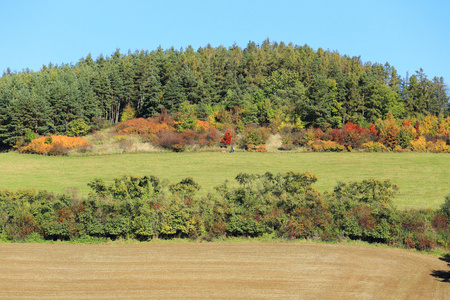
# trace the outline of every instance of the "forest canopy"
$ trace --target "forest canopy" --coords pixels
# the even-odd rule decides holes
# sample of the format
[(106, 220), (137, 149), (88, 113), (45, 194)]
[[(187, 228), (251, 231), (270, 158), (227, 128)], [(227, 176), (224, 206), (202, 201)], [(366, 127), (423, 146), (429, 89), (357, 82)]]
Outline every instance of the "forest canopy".
[(195, 50), (190, 46), (181, 50), (159, 48), (152, 51), (138, 51), (121, 54), (119, 48), (110, 56), (100, 55), (95, 61), (90, 54), (74, 65), (68, 64), (43, 66), (40, 71), (4, 72), (0, 80), (0, 148), (11, 148), (20, 138), (32, 133), (37, 135), (64, 134), (70, 131), (70, 123), (80, 119), (93, 129), (102, 127), (105, 122), (116, 125), (128, 113), (127, 108), (133, 108), (133, 116), (146, 118), (160, 115), (162, 108), (171, 114), (179, 113), (187, 105), (192, 105), (197, 119), (204, 120), (221, 110), (240, 110), (244, 124), (253, 123), (266, 127), (274, 118), (303, 126), (323, 127), (328, 126), (340, 128), (348, 122), (364, 126), (386, 117), (390, 111), (396, 119), (409, 118), (422, 118), (427, 115), (450, 116), (450, 107), (447, 87), (442, 77), (428, 77), (422, 69), (403, 79), (390, 64), (363, 62), (360, 57), (341, 55), (336, 51), (314, 50), (307, 45), (302, 46), (273, 42), (267, 39), (261, 45), (251, 42), (243, 49), (235, 44), (227, 48), (223, 46), (214, 48), (209, 45)]

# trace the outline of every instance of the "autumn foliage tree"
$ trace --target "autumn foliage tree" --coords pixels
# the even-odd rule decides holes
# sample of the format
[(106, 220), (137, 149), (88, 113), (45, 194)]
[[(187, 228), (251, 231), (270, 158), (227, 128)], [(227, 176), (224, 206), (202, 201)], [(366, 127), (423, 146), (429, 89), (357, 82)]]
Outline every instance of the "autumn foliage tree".
[(227, 146), (231, 144), (233, 137), (230, 133), (226, 132), (222, 138), (220, 142), (226, 147)]
[(391, 112), (389, 112), (386, 119), (384, 120), (378, 120), (375, 125), (379, 131), (379, 135), (380, 139), (379, 141), (389, 148), (394, 149), (395, 147), (399, 142), (397, 138), (400, 131), (400, 127), (397, 124), (397, 122)]

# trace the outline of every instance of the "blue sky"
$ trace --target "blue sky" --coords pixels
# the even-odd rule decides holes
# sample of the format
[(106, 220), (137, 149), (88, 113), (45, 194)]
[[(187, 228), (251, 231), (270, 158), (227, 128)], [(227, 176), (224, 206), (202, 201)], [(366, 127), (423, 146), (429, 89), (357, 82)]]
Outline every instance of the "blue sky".
[(450, 82), (450, 0), (407, 1), (399, 0), (358, 1), (348, 0), (321, 1), (285, 0), (272, 1), (258, 0), (201, 1), (197, 0), (171, 1), (143, 1), (63, 0), (53, 1), (0, 0), (0, 18), (2, 25), (0, 45), (0, 74), (8, 67), (12, 70), (20, 71), (25, 68), (37, 71), (45, 64), (75, 63), (90, 52), (94, 59), (101, 55), (110, 55), (119, 47), (123, 54), (137, 49), (154, 50), (160, 45), (164, 50), (172, 46), (178, 49), (191, 45), (195, 50), (210, 43), (214, 48), (221, 45), (228, 47), (236, 43), (244, 49), (250, 40), (260, 44), (267, 38), (273, 41), (302, 45), (307, 44), (316, 50), (320, 47), (325, 50), (338, 51), (341, 55), (360, 56), (363, 62), (382, 63), (388, 62), (397, 69), (401, 76), (405, 77), (407, 70), (411, 76), (421, 67), (431, 80), (433, 76), (444, 77), (446, 83)]

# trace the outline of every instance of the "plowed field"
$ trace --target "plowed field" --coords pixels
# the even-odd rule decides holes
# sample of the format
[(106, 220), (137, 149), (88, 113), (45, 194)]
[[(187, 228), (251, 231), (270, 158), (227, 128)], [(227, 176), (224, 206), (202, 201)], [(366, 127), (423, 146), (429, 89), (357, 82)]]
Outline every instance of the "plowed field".
[(55, 299), (100, 298), (104, 299), (159, 298), (211, 298), (246, 299), (250, 298), (341, 299), (450, 299), (450, 285), (448, 278), (450, 267), (446, 262), (436, 257), (399, 250), (353, 245), (286, 243), (168, 243), (162, 244), (105, 245), (20, 244), (0, 244), (0, 299), (23, 299), (30, 298)]

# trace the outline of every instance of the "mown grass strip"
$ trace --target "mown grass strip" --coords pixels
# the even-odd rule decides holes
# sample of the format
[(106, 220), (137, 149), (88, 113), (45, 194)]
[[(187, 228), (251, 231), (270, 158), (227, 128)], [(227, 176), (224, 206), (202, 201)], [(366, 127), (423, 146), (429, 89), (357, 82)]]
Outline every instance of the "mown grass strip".
[(76, 157), (55, 157), (6, 153), (0, 154), (0, 189), (43, 189), (57, 193), (65, 192), (69, 188), (77, 188), (82, 196), (89, 193), (87, 183), (98, 177), (110, 183), (113, 178), (124, 174), (137, 175), (153, 175), (171, 182), (176, 182), (186, 177), (193, 177), (202, 187), (200, 194), (205, 195), (226, 180), (233, 181), (236, 175), (241, 172), (260, 174), (268, 171), (275, 173), (293, 170), (300, 172), (308, 171), (316, 174), (320, 179), (314, 186), (322, 192), (329, 191), (335, 186), (337, 181), (358, 181), (371, 178), (383, 180), (390, 179), (401, 188), (394, 204), (401, 208), (437, 208), (443, 203), (445, 195), (450, 194), (450, 156), (446, 154), (418, 153), (259, 153), (237, 152), (233, 153), (207, 152), (194, 152), (190, 153), (161, 153)]

